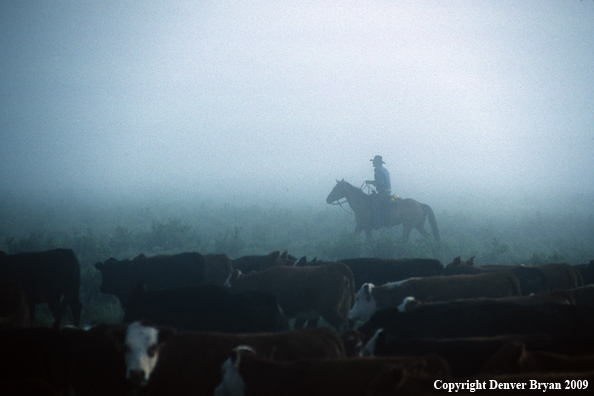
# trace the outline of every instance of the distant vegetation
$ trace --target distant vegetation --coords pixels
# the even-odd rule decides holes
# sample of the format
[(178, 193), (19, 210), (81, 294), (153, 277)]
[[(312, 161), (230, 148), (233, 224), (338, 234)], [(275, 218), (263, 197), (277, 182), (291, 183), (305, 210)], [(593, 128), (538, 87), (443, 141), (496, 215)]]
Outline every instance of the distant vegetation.
[[(39, 207), (27, 210), (0, 201), (0, 250), (10, 253), (47, 250), (59, 247), (73, 249), (82, 266), (83, 323), (96, 321), (113, 322), (121, 319), (122, 312), (116, 298), (99, 293), (100, 275), (92, 264), (111, 258), (132, 258), (141, 253), (149, 255), (196, 251), (202, 253), (225, 253), (232, 258), (252, 254), (266, 254), (274, 250), (287, 251), (294, 256), (330, 260), (357, 257), (403, 258), (408, 257), (437, 258), (445, 265), (458, 255), (465, 259), (476, 255), (475, 264), (538, 264), (551, 262), (586, 263), (594, 258), (594, 214), (529, 211), (508, 215), (481, 216), (461, 210), (453, 212), (435, 210), (442, 240), (423, 239), (414, 230), (410, 241), (405, 243), (400, 240), (401, 226), (375, 233), (373, 240), (353, 235), (354, 217), (335, 207), (325, 206), (314, 208), (247, 205), (243, 207), (205, 202), (194, 206), (157, 204), (150, 206), (127, 205), (106, 207), (72, 205)], [(45, 320), (42, 312), (39, 321)]]

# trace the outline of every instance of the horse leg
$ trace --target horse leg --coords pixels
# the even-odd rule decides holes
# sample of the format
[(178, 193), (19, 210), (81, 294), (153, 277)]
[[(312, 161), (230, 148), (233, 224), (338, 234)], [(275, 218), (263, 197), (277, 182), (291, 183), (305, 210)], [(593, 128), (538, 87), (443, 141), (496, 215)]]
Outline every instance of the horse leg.
[(429, 236), (428, 232), (425, 230), (424, 225), (424, 221), (420, 223), (415, 227), (422, 236), (426, 238)]
[(403, 230), (402, 237), (403, 241), (408, 241), (409, 237), (413, 227), (409, 224), (403, 224)]

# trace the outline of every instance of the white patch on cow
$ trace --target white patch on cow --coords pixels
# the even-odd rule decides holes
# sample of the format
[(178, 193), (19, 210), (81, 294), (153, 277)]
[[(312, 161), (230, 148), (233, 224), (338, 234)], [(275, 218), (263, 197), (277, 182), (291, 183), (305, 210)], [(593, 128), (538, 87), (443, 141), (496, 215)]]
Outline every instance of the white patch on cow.
[(375, 354), (376, 342), (379, 334), (385, 330), (383, 328), (379, 328), (375, 333), (369, 340), (363, 348), (361, 354), (363, 356), (375, 356)]
[(409, 280), (418, 279), (422, 279), (419, 277), (412, 277), (400, 281), (390, 282), (383, 285), (381, 286), (384, 288), (388, 290), (394, 289), (409, 281)]
[(245, 384), (239, 372), (237, 365), (233, 365), (232, 358), (228, 358), (223, 364), (221, 370), (223, 375), (223, 379), (219, 385), (214, 391), (214, 396), (244, 396), (245, 392)]
[(348, 314), (348, 318), (351, 320), (359, 320), (366, 323), (377, 310), (377, 302), (373, 296), (373, 292), (374, 284), (367, 283), (362, 285), (361, 289), (356, 293), (355, 298), (355, 302)]
[(404, 298), (402, 303), (397, 308), (399, 312), (406, 312), (407, 309), (406, 308), (409, 303), (416, 301), (416, 300), (413, 296), (409, 296)]
[(134, 322), (128, 326), (124, 343), (124, 355), (126, 366), (126, 379), (130, 379), (138, 380), (140, 385), (146, 385), (151, 374), (157, 362), (159, 349), (158, 338), (158, 330), (154, 327), (142, 325), (140, 322)]
[[(232, 271), (228, 278), (226, 280), (224, 284), (225, 287), (229, 287), (230, 288), (232, 287), (232, 283), (231, 280), (234, 275), (234, 272), (236, 271)], [(237, 270), (237, 276), (241, 276), (242, 274), (243, 273), (239, 270)]]

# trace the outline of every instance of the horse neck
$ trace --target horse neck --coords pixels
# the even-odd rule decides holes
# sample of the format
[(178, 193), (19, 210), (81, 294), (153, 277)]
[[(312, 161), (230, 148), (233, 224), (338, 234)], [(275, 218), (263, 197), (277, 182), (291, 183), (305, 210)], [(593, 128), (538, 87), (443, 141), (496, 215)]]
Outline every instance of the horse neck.
[(364, 192), (349, 184), (348, 194), (345, 194), (345, 198), (355, 213), (359, 208), (363, 208), (367, 207), (367, 202), (368, 196)]

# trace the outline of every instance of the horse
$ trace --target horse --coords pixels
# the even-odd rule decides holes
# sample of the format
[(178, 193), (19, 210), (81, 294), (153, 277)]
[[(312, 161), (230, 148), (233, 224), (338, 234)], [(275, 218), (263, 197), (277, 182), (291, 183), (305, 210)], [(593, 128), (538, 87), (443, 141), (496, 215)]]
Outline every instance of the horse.
[[(440, 237), (435, 216), (431, 207), (409, 198), (399, 200), (397, 204), (390, 203), (389, 211), (386, 221), (388, 228), (401, 224), (403, 225), (403, 231), (402, 238), (407, 241), (413, 228), (417, 230), (423, 237), (428, 237), (428, 233), (424, 227), (425, 221), (428, 219), (431, 226), (433, 236), (435, 240), (439, 241)], [(372, 231), (374, 228), (372, 202), (372, 196), (367, 194), (360, 189), (343, 180), (337, 182), (325, 201), (329, 204), (333, 204), (344, 197), (354, 213), (356, 224), (354, 234), (359, 235), (363, 229), (369, 239), (372, 235)]]

